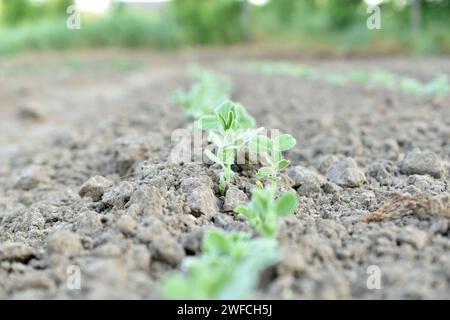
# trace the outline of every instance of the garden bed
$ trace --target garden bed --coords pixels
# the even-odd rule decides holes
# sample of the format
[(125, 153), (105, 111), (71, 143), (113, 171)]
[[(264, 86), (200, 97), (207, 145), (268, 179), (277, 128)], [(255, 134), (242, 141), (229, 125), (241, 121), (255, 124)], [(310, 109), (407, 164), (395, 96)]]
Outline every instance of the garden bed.
[[(221, 196), (218, 187), (218, 168), (212, 165), (173, 162), (171, 135), (175, 129), (190, 125), (170, 95), (176, 88), (190, 86), (186, 71), (188, 55), (166, 57), (131, 56), (127, 58), (141, 63), (131, 70), (88, 67), (69, 68), (61, 57), (48, 59), (56, 67), (36, 68), (20, 69), (23, 60), (4, 61), (2, 67), (8, 81), (0, 90), (0, 298), (162, 298), (161, 281), (168, 273), (180, 269), (183, 258), (200, 254), (203, 233), (212, 228), (239, 231), (254, 232), (248, 222), (234, 213), (232, 208), (248, 199), (255, 184), (255, 168), (239, 168), (226, 196)], [(370, 298), (448, 298), (450, 291), (449, 217), (450, 205), (450, 95), (416, 95), (379, 86), (354, 83), (339, 84), (323, 81), (264, 74), (234, 65), (225, 57), (209, 55), (202, 61), (210, 68), (230, 77), (234, 88), (232, 99), (243, 104), (260, 125), (294, 135), (298, 144), (284, 155), (292, 162), (279, 181), (281, 190), (295, 190), (300, 202), (295, 214), (280, 219), (278, 239), (282, 254), (279, 261), (263, 273), (257, 289), (249, 298), (365, 299)], [(350, 72), (357, 67), (372, 70), (378, 67), (425, 81), (431, 81), (450, 62), (443, 58), (420, 61), (413, 60), (301, 61), (320, 70)], [(373, 270), (380, 271), (382, 288), (373, 290), (367, 282)], [(81, 271), (81, 289), (71, 288), (71, 277)], [(93, 59), (89, 54), (82, 57), (82, 63)]]

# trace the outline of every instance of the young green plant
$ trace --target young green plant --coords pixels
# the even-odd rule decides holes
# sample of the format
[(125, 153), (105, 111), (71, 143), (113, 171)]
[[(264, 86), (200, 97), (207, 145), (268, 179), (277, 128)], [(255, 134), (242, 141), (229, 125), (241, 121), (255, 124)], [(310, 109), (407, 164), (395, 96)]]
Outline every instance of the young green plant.
[(449, 80), (447, 75), (442, 74), (437, 76), (430, 82), (428, 84), (424, 86), (423, 90), (424, 94), (431, 95), (433, 94), (438, 95), (444, 95), (449, 93), (450, 91), (450, 85)]
[(208, 138), (209, 142), (214, 144), (216, 152), (214, 155), (209, 149), (205, 150), (205, 155), (213, 162), (219, 164), (222, 168), (219, 184), (219, 192), (223, 195), (228, 185), (234, 174), (232, 167), (240, 150), (246, 146), (262, 129), (254, 129), (255, 124), (255, 120), (250, 116), (242, 105), (234, 103), (230, 101), (226, 101), (218, 107), (214, 115), (207, 115), (202, 117), (197, 123), (196, 127), (205, 130), (211, 130)]
[(172, 96), (174, 101), (180, 104), (187, 117), (191, 120), (198, 120), (201, 116), (214, 113), (214, 106), (218, 105), (229, 98), (232, 90), (232, 85), (230, 79), (226, 77), (196, 66), (189, 69), (189, 75), (195, 81), (188, 91), (181, 89), (176, 90)]
[(268, 238), (251, 239), (250, 234), (235, 232), (226, 232), (214, 229), (206, 233), (203, 240), (203, 253), (198, 256), (187, 258), (183, 261), (184, 273), (178, 273), (168, 276), (163, 282), (163, 294), (170, 299), (235, 299), (246, 298), (256, 286), (258, 281), (260, 272), (277, 261), (279, 255), (277, 242)]
[(260, 154), (266, 155), (267, 166), (261, 167), (255, 176), (260, 179), (268, 178), (272, 182), (272, 186), (275, 190), (276, 188), (278, 177), (278, 173), (286, 168), (290, 163), (289, 161), (283, 158), (282, 152), (293, 148), (296, 144), (295, 138), (288, 134), (283, 134), (271, 139), (263, 135), (258, 135), (250, 142), (249, 146), (251, 151)]
[(439, 75), (434, 79), (426, 83), (423, 83), (413, 78), (400, 76), (386, 70), (381, 69), (375, 70), (357, 70), (347, 74), (335, 73), (324, 73), (317, 69), (306, 66), (283, 62), (265, 62), (258, 62), (245, 63), (240, 66), (245, 69), (265, 75), (279, 75), (293, 77), (298, 77), (303, 79), (324, 81), (336, 85), (342, 85), (353, 82), (384, 87), (393, 90), (401, 90), (409, 94), (424, 95), (444, 95), (450, 93), (450, 84), (446, 75)]
[(296, 193), (293, 191), (283, 193), (279, 198), (275, 200), (275, 189), (271, 186), (264, 189), (253, 188), (251, 202), (244, 206), (237, 207), (234, 211), (240, 215), (244, 216), (255, 229), (263, 236), (272, 238), (277, 236), (278, 228), (277, 217), (286, 216), (292, 214), (298, 206), (298, 201)]

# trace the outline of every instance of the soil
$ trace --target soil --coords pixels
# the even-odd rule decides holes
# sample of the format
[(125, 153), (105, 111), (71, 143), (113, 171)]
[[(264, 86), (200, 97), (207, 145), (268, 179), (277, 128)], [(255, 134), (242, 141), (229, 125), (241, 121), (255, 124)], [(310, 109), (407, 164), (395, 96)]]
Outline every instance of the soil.
[[(176, 54), (119, 53), (103, 52), (34, 55), (3, 59), (0, 66), (0, 299), (110, 299), (114, 298), (137, 299), (161, 298), (160, 281), (166, 273), (178, 269), (184, 257), (199, 253), (203, 233), (210, 228), (252, 231), (246, 222), (231, 212), (233, 207), (248, 198), (254, 185), (253, 168), (237, 168), (240, 172), (226, 197), (220, 197), (217, 188), (217, 168), (206, 164), (178, 163), (171, 155), (171, 135), (175, 129), (188, 127), (188, 123), (170, 96), (174, 89), (189, 85), (185, 67), (193, 60), (230, 76), (234, 83), (233, 100), (243, 103), (261, 126), (292, 134), (297, 140), (297, 146), (285, 156), (293, 162), (282, 178), (282, 189), (296, 189), (301, 205), (293, 216), (282, 218), (279, 237), (283, 258), (265, 274), (253, 298), (334, 299), (448, 299), (450, 295), (450, 97), (422, 97), (356, 84), (342, 86), (278, 76), (264, 76), (231, 67), (229, 58), (242, 62), (236, 55), (194, 52)], [(373, 69), (379, 67), (423, 80), (432, 79), (438, 71), (450, 74), (449, 58), (418, 59), (406, 58), (298, 61), (329, 71), (347, 72), (357, 68)], [(380, 272), (380, 289), (368, 285), (374, 270)], [(82, 276), (79, 290), (69, 284), (78, 270)], [(118, 59), (126, 59), (130, 64), (117, 64)], [(77, 65), (66, 62), (77, 57)]]

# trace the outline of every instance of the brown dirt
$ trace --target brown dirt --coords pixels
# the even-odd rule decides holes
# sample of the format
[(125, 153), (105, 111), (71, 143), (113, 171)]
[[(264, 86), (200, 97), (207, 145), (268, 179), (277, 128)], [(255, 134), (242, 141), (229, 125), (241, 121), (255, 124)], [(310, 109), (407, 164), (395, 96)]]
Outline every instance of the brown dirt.
[[(239, 56), (191, 51), (183, 54), (161, 54), (97, 52), (81, 54), (30, 56), (0, 60), (0, 298), (138, 298), (160, 298), (159, 281), (169, 271), (179, 268), (183, 257), (199, 253), (203, 231), (211, 227), (251, 231), (246, 222), (223, 208), (225, 199), (217, 193), (217, 170), (214, 166), (170, 163), (171, 135), (175, 129), (187, 127), (186, 121), (169, 96), (175, 88), (188, 85), (186, 66), (194, 60), (231, 76), (235, 87), (233, 99), (244, 104), (261, 125), (295, 135), (299, 144), (287, 154), (293, 166), (283, 178), (282, 188), (298, 190), (300, 206), (295, 215), (282, 219), (279, 237), (284, 255), (254, 296), (265, 298), (308, 298), (333, 299), (400, 298), (447, 299), (450, 295), (449, 216), (433, 212), (447, 210), (450, 203), (450, 97), (418, 97), (362, 85), (336, 86), (320, 82), (264, 76), (233, 68), (223, 62)], [(430, 79), (438, 72), (450, 72), (448, 58), (415, 59), (394, 59), (301, 61), (327, 71), (347, 71), (356, 68), (382, 68), (423, 79)], [(366, 223), (395, 194), (415, 204), (424, 214), (409, 214), (411, 210)], [(250, 171), (243, 170), (233, 184), (248, 195), (255, 182)], [(381, 271), (382, 289), (367, 289), (368, 266), (377, 265)], [(71, 290), (67, 285), (70, 266), (80, 267), (82, 290)], [(405, 155), (414, 151), (418, 154), (416, 162), (405, 164)], [(429, 153), (434, 161), (424, 171), (420, 163), (429, 159)], [(424, 200), (441, 206), (426, 206)]]

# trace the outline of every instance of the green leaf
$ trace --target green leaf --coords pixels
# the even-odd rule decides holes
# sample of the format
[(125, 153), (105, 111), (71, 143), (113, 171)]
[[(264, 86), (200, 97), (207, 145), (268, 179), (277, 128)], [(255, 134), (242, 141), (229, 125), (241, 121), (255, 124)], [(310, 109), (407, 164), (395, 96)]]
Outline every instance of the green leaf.
[(272, 168), (268, 167), (261, 167), (256, 174), (256, 177), (261, 179), (266, 177), (272, 174), (273, 174)]
[(275, 237), (277, 233), (277, 227), (276, 216), (271, 215), (267, 215), (265, 218), (264, 225), (263, 223), (262, 228), (258, 231), (260, 231), (262, 235), (270, 238)]
[(226, 253), (230, 251), (230, 244), (227, 238), (224, 234), (223, 232), (216, 230), (211, 230), (205, 235), (204, 244), (204, 251), (207, 253), (222, 254)]
[(266, 189), (254, 189), (252, 193), (253, 197), (252, 198), (252, 204), (259, 215), (266, 215), (272, 205), (273, 201), (273, 190), (268, 188)]
[(234, 212), (235, 212), (241, 215), (242, 215), (249, 220), (253, 219), (255, 215), (248, 207), (242, 206), (240, 206), (236, 208), (235, 207)]
[(270, 139), (263, 135), (257, 135), (256, 137), (251, 140), (249, 146), (250, 150), (256, 153), (265, 153), (269, 152), (272, 148), (272, 142)]
[(232, 128), (235, 116), (234, 112), (232, 111), (231, 111), (228, 113), (227, 128), (228, 129)]
[(212, 115), (207, 115), (202, 117), (201, 117), (198, 122), (199, 122), (197, 127), (201, 126), (201, 129), (204, 130), (214, 129), (218, 129), (219, 127), (220, 122), (218, 120), (216, 116)]
[(290, 135), (288, 134), (283, 134), (274, 138), (274, 142), (273, 144), (274, 148), (275, 148), (280, 151), (285, 151), (290, 149), (295, 146), (297, 140)]
[(208, 141), (214, 144), (215, 146), (220, 147), (222, 144), (222, 137), (220, 136), (214, 132), (210, 132), (209, 136), (208, 137)]
[(278, 169), (279, 171), (283, 170), (287, 167), (289, 166), (290, 162), (290, 161), (283, 159), (282, 160), (278, 162)]
[(237, 135), (236, 140), (241, 142), (244, 144), (250, 143), (258, 134), (259, 132), (263, 130), (263, 128), (258, 128), (260, 129), (246, 129), (245, 131), (241, 132)]
[(283, 194), (276, 202), (275, 211), (276, 209), (276, 214), (279, 216), (285, 216), (291, 214), (295, 211), (298, 206), (298, 199), (296, 193), (292, 191)]
[(256, 120), (251, 116), (243, 106), (239, 104), (235, 104), (234, 108), (236, 115), (236, 119), (234, 128), (237, 129), (250, 129), (255, 128), (256, 124)]
[(216, 110), (217, 113), (224, 114), (228, 115), (228, 113), (235, 109), (235, 103), (229, 100), (225, 100)]
[(259, 181), (256, 181), (256, 187), (259, 189), (264, 189), (264, 185)]
[(225, 191), (227, 186), (227, 182), (223, 175), (220, 177), (219, 184), (219, 190), (221, 195), (223, 196), (225, 195)]
[(227, 124), (227, 123), (223, 114), (221, 113), (216, 113), (217, 117), (221, 124), (223, 129), (226, 130), (228, 129)]
[(210, 150), (206, 149), (204, 151), (205, 154), (209, 159), (215, 163), (219, 163), (220, 165), (220, 162), (216, 155), (213, 154)]
[(180, 274), (174, 274), (167, 277), (163, 280), (162, 287), (162, 291), (167, 298), (172, 299), (190, 299), (192, 292), (190, 286), (190, 281), (184, 277)]

